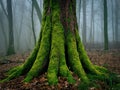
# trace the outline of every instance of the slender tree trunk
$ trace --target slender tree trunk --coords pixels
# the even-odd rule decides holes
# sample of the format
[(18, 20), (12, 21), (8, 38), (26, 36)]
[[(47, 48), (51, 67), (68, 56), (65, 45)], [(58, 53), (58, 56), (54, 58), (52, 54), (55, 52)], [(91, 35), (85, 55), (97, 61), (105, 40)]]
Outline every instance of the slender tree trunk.
[(32, 24), (32, 28), (34, 40), (34, 44), (36, 44), (36, 38), (34, 26), (34, 5), (32, 1), (32, 9), (31, 16)]
[(112, 33), (113, 39), (113, 44), (115, 40), (114, 39), (114, 14), (113, 5), (114, 1), (112, 0), (111, 1), (111, 5), (112, 3), (111, 7), (112, 13), (111, 11), (112, 15), (112, 32), (113, 34)]
[[(25, 4), (23, 0), (22, 3), (22, 9), (21, 7), (22, 11), (21, 13), (22, 13), (20, 21), (19, 29), (17, 33), (16, 32), (17, 36), (16, 39), (17, 37), (17, 43), (16, 41), (17, 45), (16, 47), (18, 47), (15, 49), (20, 50), (20, 46), (21, 44), (20, 40), (22, 35), (20, 34), (22, 34), (23, 24), (24, 12), (25, 12), (24, 7), (25, 9)], [(16, 2), (14, 2), (15, 4), (14, 9), (16, 6)], [(15, 16), (15, 13), (14, 14)]]
[(35, 7), (39, 20), (41, 24), (42, 21), (42, 16), (40, 8), (36, 0), (32, 0), (33, 6)]
[(107, 12), (107, 0), (104, 0), (104, 50), (108, 50), (108, 30), (107, 17), (108, 17)]
[(14, 68), (8, 72), (8, 77), (2, 81), (8, 81), (14, 78), (24, 74), (27, 74), (24, 80), (24, 82), (28, 82), (34, 78), (35, 77), (41, 74), (46, 71), (47, 71), (47, 75), (48, 81), (50, 85), (54, 85), (58, 83), (58, 76), (61, 76), (66, 77), (69, 83), (73, 83), (75, 81), (74, 80), (70, 71), (71, 70), (79, 76), (83, 82), (88, 83), (89, 83), (89, 79), (87, 75), (88, 74), (96, 75), (100, 76), (103, 75), (103, 69), (106, 70), (103, 68), (94, 66), (89, 59), (82, 43), (79, 36), (77, 23), (76, 16), (76, 1), (74, 0), (44, 0), (44, 9), (42, 21), (42, 26), (40, 36), (38, 41), (33, 51), (24, 64), (20, 66)]
[(94, 29), (93, 25), (94, 27), (93, 23), (94, 25), (94, 9), (93, 11), (94, 7), (93, 9), (94, 1), (95, 0), (92, 0), (91, 3), (91, 21), (90, 25), (91, 23), (90, 30), (90, 38), (89, 36), (90, 41), (89, 44), (90, 42), (90, 47), (92, 47), (92, 45), (94, 42), (94, 36), (93, 32), (95, 31), (93, 31)]
[(13, 21), (12, 8), (12, 1), (11, 0), (7, 0), (7, 8), (8, 16), (9, 30), (9, 47), (8, 45), (7, 55), (10, 55), (15, 53), (14, 46), (14, 38), (13, 25)]
[(80, 28), (80, 22), (81, 10), (81, 0), (79, 0), (79, 11), (78, 9), (79, 15), (79, 23), (78, 21), (79, 25), (79, 30)]
[[(0, 20), (0, 26), (4, 37), (5, 43), (4, 42), (5, 48), (7, 48), (7, 37), (4, 26), (4, 21), (3, 23), (4, 18), (2, 14)], [(1, 14), (1, 13), (0, 12), (0, 14)]]
[(86, 36), (87, 38), (86, 33), (86, 0), (83, 0), (83, 24), (82, 37), (83, 44), (86, 46)]
[(115, 3), (115, 43), (117, 47), (118, 41), (118, 1), (116, 0)]

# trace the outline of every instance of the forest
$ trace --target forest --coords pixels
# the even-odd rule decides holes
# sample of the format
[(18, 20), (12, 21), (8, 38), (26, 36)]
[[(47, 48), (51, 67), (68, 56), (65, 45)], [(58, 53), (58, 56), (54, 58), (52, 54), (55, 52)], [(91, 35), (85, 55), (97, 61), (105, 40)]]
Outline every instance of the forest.
[(0, 90), (62, 90), (119, 90), (120, 88), (120, 34), (120, 0), (0, 0)]

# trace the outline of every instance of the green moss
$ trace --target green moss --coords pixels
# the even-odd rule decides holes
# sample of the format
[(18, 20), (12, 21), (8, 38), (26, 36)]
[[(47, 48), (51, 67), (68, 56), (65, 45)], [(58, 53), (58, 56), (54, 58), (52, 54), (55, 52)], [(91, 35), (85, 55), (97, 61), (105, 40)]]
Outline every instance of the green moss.
[(40, 72), (41, 74), (41, 72), (44, 67), (43, 66), (44, 62), (48, 62), (48, 60), (50, 49), (50, 42), (51, 38), (50, 40), (51, 36), (51, 26), (50, 22), (51, 24), (50, 19), (51, 21), (49, 14), (47, 17), (46, 15), (46, 20), (45, 25), (43, 29), (41, 43), (39, 50), (37, 54), (36, 60), (35, 61), (32, 67), (28, 73), (25, 79), (23, 80), (26, 82), (30, 81), (33, 77), (35, 77), (39, 75)]
[(79, 53), (80, 60), (85, 69), (86, 69), (91, 73), (99, 75), (103, 74), (101, 73), (97, 70), (96, 69), (89, 59), (83, 45), (80, 39), (78, 31), (76, 29), (76, 36), (75, 34), (76, 38), (77, 46), (77, 50)]
[(101, 66), (95, 65), (93, 66), (99, 71), (106, 74), (109, 73), (108, 69), (105, 68)]
[(57, 85), (58, 81), (56, 74), (56, 72), (49, 72), (49, 74), (47, 74), (48, 81), (49, 85)]
[(8, 77), (0, 81), (1, 82), (6, 82), (12, 79), (21, 75), (22, 73), (22, 68), (20, 66), (18, 69), (10, 74), (9, 75)]
[(9, 71), (5, 73), (8, 75), (9, 75), (21, 68), (22, 65), (14, 67), (9, 70), (7, 70)]
[[(65, 53), (65, 44), (64, 31), (62, 25), (60, 21), (60, 9), (57, 1), (57, 5), (55, 2), (53, 2), (54, 6), (53, 4), (52, 11), (52, 30), (53, 28), (52, 33), (52, 44), (51, 49), (50, 60), (48, 70), (48, 82), (51, 84), (56, 84), (56, 81), (58, 81), (56, 77), (57, 77), (58, 74), (62, 76), (66, 77), (69, 82), (72, 83), (74, 82), (74, 80), (66, 64)], [(59, 69), (59, 74), (58, 72)], [(54, 76), (51, 76), (52, 75)]]
[(80, 61), (78, 51), (77, 53), (76, 41), (74, 35), (71, 31), (68, 30), (66, 37), (66, 38), (67, 49), (68, 57), (70, 64), (71, 67), (78, 76), (85, 82), (89, 82), (89, 79), (88, 79), (84, 70)]
[(52, 8), (52, 30), (51, 45), (50, 60), (48, 68), (47, 75), (48, 81), (50, 85), (53, 85), (57, 84), (58, 81), (57, 76), (58, 76), (59, 62), (60, 58), (58, 57), (60, 57), (59, 52), (59, 41), (61, 37), (62, 36), (57, 36), (62, 34), (61, 33), (61, 31), (60, 33), (61, 28), (59, 24), (59, 8), (58, 10), (54, 7), (57, 7), (57, 5), (54, 5)]

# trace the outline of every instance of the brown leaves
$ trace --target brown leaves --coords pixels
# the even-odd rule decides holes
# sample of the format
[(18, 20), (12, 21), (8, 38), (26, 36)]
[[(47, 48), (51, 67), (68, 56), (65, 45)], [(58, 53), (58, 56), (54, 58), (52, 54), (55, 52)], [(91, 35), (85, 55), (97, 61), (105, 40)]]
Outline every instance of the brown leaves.
[[(76, 83), (74, 84), (69, 84), (66, 78), (62, 77), (58, 77), (58, 81), (59, 80), (57, 85), (55, 86), (50, 86), (48, 83), (47, 76), (46, 78), (46, 73), (41, 75), (40, 76), (35, 78), (29, 83), (23, 83), (22, 81), (25, 77), (26, 76), (21, 76), (8, 82), (4, 83), (0, 83), (0, 90), (27, 90), (25, 89), (30, 90), (78, 90), (78, 86), (79, 86), (81, 82), (80, 78), (78, 78), (78, 76), (72, 72), (72, 74), (74, 78), (76, 81)], [(120, 60), (120, 53), (119, 53), (120, 51), (111, 51), (107, 52), (99, 51), (90, 51), (92, 52), (88, 52), (89, 56), (90, 57), (92, 62), (98, 65), (100, 65), (107, 64), (109, 69), (112, 70), (113, 70), (120, 74), (120, 64), (119, 66)], [(29, 54), (22, 55), (16, 54), (18, 55), (14, 55), (7, 57), (5, 57), (6, 59), (11, 60), (11, 63), (8, 63), (0, 65), (0, 80), (4, 78), (5, 76), (5, 71), (6, 71), (12, 67), (18, 65), (22, 63), (20, 62), (24, 62), (24, 61), (27, 57)], [(92, 87), (89, 88), (89, 90), (104, 90), (110, 88), (103, 82), (96, 82), (98, 86), (100, 87), (96, 89), (96, 88), (92, 86)], [(118, 77), (120, 77), (119, 74)]]

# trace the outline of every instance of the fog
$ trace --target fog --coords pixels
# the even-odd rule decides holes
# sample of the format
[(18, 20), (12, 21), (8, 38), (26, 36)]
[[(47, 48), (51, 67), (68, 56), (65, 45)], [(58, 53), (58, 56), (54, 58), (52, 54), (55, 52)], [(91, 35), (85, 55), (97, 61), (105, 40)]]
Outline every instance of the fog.
[[(105, 0), (76, 0), (76, 9), (77, 15), (76, 13), (78, 25), (80, 36), (87, 50), (88, 49), (104, 49), (104, 6), (103, 1)], [(33, 32), (32, 23), (32, 0), (11, 0), (12, 2), (12, 7), (13, 23), (14, 43), (15, 53), (23, 53), (31, 51), (35, 45), (34, 41), (35, 41)], [(107, 0), (107, 10), (108, 16), (107, 14), (108, 32), (108, 44), (109, 50), (112, 49), (120, 49), (120, 0)], [(8, 18), (6, 14), (8, 14), (7, 7), (7, 0), (0, 0), (0, 56), (6, 55), (9, 43), (9, 25)], [(33, 14), (34, 28), (36, 40), (36, 42), (39, 36), (41, 25), (41, 21), (40, 23), (35, 7), (33, 10)], [(43, 0), (37, 0), (40, 10), (41, 14), (43, 11)]]

